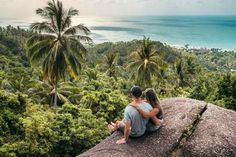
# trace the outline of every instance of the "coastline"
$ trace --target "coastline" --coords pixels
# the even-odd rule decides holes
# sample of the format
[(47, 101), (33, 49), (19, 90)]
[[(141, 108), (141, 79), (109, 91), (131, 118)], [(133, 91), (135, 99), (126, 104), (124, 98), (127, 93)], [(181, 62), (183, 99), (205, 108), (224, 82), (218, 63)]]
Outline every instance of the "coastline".
[[(189, 45), (187, 49), (190, 50), (214, 50), (212, 49), (217, 50), (221, 52), (226, 52), (224, 51), (229, 52), (236, 52), (236, 48), (232, 49), (222, 48), (216, 47), (218, 48), (214, 47), (208, 47), (194, 46)], [(186, 49), (185, 46), (186, 45), (176, 45), (174, 44), (169, 46), (179, 49)]]
[[(159, 15), (161, 16), (142, 16), (120, 17), (98, 17), (80, 16), (73, 19), (73, 24), (83, 23), (91, 29), (91, 36), (95, 44), (99, 44), (105, 42), (112, 42), (114, 43), (122, 41), (126, 42), (134, 40), (134, 39), (141, 40), (144, 35), (154, 41), (161, 41), (161, 42), (176, 48), (184, 48), (188, 43), (190, 49), (218, 49), (222, 51), (236, 51), (236, 37), (236, 16), (224, 16), (220, 15), (214, 16), (187, 16), (183, 15), (173, 16)], [(0, 17), (0, 26), (7, 27), (5, 26), (11, 25), (15, 27), (19, 26), (24, 29), (27, 29), (31, 23), (36, 21), (39, 19), (32, 17), (27, 19), (25, 18), (18, 19), (16, 18), (8, 18)]]
[[(206, 47), (198, 46), (194, 46), (187, 44), (188, 43), (182, 45), (180, 44), (171, 44), (164, 42), (160, 40), (152, 40), (152, 38), (149, 38), (153, 41), (156, 42), (160, 42), (174, 48), (179, 49), (195, 50), (200, 50), (207, 51), (216, 50), (220, 52), (235, 52), (236, 54), (236, 48), (231, 49), (229, 48), (213, 47)], [(126, 40), (114, 41), (106, 41), (94, 42), (95, 45), (97, 45), (105, 43), (112, 43), (116, 44), (114, 43), (125, 42), (131, 42), (135, 40), (142, 40), (141, 38), (139, 39)], [(188, 45), (188, 47), (187, 48), (184, 46)]]

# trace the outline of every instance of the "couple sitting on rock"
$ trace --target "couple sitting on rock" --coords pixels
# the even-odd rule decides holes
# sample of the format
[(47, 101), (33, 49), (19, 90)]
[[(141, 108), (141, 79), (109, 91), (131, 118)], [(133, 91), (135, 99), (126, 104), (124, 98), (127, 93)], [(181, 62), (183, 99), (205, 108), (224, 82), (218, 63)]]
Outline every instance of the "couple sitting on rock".
[(124, 137), (116, 142), (118, 144), (123, 144), (127, 142), (129, 136), (134, 137), (138, 137), (142, 136), (145, 132), (146, 131), (150, 132), (159, 129), (162, 124), (163, 118), (163, 113), (162, 109), (160, 105), (160, 102), (154, 90), (152, 89), (146, 89), (144, 93), (145, 93), (145, 96), (146, 100), (142, 100), (141, 98), (142, 92), (141, 88), (137, 86), (131, 87), (131, 91), (133, 102), (128, 105), (125, 109), (124, 115), (124, 119), (122, 121), (118, 121), (114, 123), (112, 122), (108, 125), (109, 131), (113, 132), (119, 129), (120, 130), (124, 133)]

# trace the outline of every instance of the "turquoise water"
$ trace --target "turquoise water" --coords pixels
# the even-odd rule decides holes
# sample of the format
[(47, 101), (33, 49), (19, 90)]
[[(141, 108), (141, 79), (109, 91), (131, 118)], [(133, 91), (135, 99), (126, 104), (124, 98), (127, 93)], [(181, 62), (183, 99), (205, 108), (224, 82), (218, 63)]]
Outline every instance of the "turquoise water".
[[(236, 49), (236, 16), (141, 16), (137, 17), (118, 17), (114, 18), (94, 17), (82, 17), (74, 18), (73, 21), (74, 24), (83, 23), (87, 26), (89, 26), (92, 31), (91, 37), (93, 38), (95, 43), (99, 43), (109, 41), (113, 42), (120, 41), (129, 41), (135, 39), (141, 39), (144, 35), (151, 38), (153, 40), (158, 40), (168, 44), (178, 46), (182, 46), (188, 44), (192, 47), (222, 48), (225, 49)], [(35, 19), (31, 20), (7, 19), (0, 19), (0, 25), (18, 25), (22, 27), (27, 28), (30, 22), (37, 20)]]

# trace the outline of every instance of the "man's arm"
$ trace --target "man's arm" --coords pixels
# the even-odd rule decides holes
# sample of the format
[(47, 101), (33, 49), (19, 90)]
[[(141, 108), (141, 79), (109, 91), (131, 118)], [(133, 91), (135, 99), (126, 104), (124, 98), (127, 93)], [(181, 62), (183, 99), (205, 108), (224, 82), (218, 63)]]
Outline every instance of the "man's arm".
[(124, 137), (116, 142), (118, 144), (123, 144), (127, 142), (129, 135), (131, 131), (131, 119), (129, 107), (126, 107), (124, 114), (124, 120), (123, 118), (124, 126)]
[(116, 142), (118, 144), (125, 144), (128, 140), (131, 130), (131, 123), (129, 122), (125, 122), (124, 135), (125, 136)]
[(127, 141), (131, 131), (131, 126), (130, 122), (125, 122), (124, 136), (124, 137), (127, 143)]

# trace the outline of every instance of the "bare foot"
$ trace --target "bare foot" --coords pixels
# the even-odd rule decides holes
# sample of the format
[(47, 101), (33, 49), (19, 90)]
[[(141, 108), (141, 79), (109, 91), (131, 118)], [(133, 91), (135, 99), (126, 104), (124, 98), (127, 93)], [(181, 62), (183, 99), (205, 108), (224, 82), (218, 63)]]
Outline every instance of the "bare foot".
[(111, 133), (112, 133), (116, 131), (116, 129), (113, 125), (109, 124), (108, 123), (108, 128)]
[(114, 126), (114, 128), (117, 124), (112, 122), (110, 124)]

